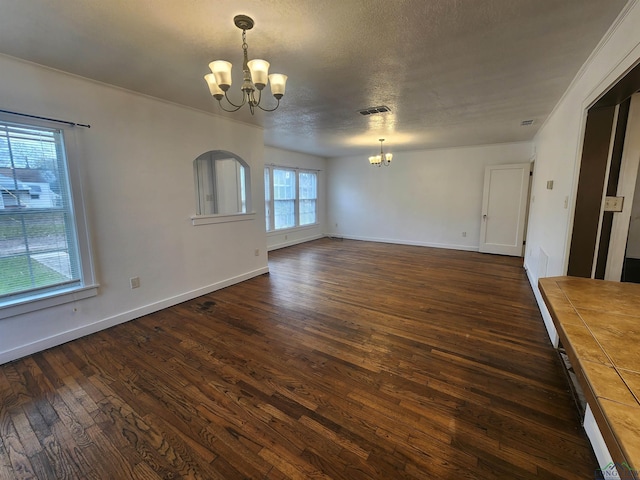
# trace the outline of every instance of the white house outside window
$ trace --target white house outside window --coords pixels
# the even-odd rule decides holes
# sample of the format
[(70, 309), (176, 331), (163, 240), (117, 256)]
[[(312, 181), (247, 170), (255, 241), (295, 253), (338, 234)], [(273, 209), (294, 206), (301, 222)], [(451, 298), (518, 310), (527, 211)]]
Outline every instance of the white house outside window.
[[(11, 123), (0, 120), (0, 318), (8, 316), (6, 308), (21, 302), (30, 302), (64, 293), (74, 293), (85, 288), (87, 283), (93, 287), (93, 275), (90, 267), (88, 243), (83, 221), (80, 226), (83, 234), (80, 238), (73, 200), (71, 178), (66, 155), (63, 130), (33, 125)], [(95, 295), (94, 291), (84, 296)]]
[(265, 168), (265, 218), (267, 231), (298, 227), (317, 223), (317, 172), (313, 171), (299, 170), (290, 168), (273, 166)]

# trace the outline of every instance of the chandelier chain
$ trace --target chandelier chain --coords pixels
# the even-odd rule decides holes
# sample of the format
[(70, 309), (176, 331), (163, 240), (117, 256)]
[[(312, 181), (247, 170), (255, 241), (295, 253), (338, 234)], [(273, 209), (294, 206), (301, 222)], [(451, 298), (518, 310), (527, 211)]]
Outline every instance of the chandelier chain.
[(242, 47), (244, 51), (247, 51), (248, 47), (247, 43), (246, 42), (246, 30), (243, 29), (242, 32), (242, 38), (243, 44), (242, 42)]

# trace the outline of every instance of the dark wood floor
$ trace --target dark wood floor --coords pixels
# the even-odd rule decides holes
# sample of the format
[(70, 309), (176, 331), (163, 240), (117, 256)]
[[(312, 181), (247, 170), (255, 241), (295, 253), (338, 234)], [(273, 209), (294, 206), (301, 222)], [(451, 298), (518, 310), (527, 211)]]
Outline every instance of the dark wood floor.
[(233, 479), (592, 479), (597, 463), (582, 429), (559, 361), (547, 337), (520, 259), (438, 249), (325, 239), (271, 253), (269, 274), (0, 367), (0, 478), (147, 479), (170, 478)]

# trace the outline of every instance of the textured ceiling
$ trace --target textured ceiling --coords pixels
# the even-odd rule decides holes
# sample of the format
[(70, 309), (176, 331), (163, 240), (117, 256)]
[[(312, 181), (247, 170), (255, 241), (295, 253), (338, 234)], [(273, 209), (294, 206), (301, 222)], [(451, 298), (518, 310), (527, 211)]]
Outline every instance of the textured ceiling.
[[(386, 137), (385, 148), (394, 151), (530, 140), (624, 6), (627, 0), (266, 0), (109, 0), (0, 0), (0, 52), (170, 101), (265, 126), (265, 144), (325, 156), (374, 153), (379, 147), (378, 138)], [(234, 63), (234, 83), (229, 95), (238, 100), (241, 80), (241, 32), (232, 24), (235, 14), (247, 14), (255, 19), (255, 28), (246, 33), (250, 57), (271, 61), (271, 71), (288, 74), (287, 92), (278, 111), (250, 116), (247, 112), (230, 114), (223, 113), (209, 94), (203, 78), (210, 60), (225, 59)], [(391, 113), (363, 118), (357, 110), (376, 105), (389, 105)], [(520, 127), (521, 120), (535, 119), (534, 126)]]

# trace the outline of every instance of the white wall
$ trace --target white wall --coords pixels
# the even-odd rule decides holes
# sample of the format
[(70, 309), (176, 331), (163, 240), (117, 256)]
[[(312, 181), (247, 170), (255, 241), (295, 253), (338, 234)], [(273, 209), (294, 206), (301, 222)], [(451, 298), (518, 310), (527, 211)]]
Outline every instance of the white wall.
[(636, 181), (635, 191), (632, 208), (630, 222), (627, 245), (626, 257), (636, 259), (640, 259), (640, 174), (638, 174)]
[(487, 165), (529, 162), (533, 145), (529, 142), (419, 151), (395, 151), (392, 166), (372, 167), (365, 156), (328, 159), (328, 214), (327, 225), (329, 234), (347, 238), (468, 250), (477, 250), (479, 246), (484, 170)]
[[(632, 0), (586, 63), (535, 138), (537, 152), (534, 174), (525, 260), (525, 266), (550, 337), (555, 346), (558, 341), (558, 336), (548, 311), (540, 294), (537, 283), (539, 277), (565, 275), (567, 270), (570, 241), (587, 109), (640, 59), (640, 5)], [(601, 467), (611, 458), (594, 423), (586, 419), (585, 427)], [(545, 190), (546, 180), (554, 180), (554, 190)]]
[[(263, 158), (263, 133), (261, 129), (100, 84), (0, 55), (0, 104), (4, 109), (92, 124), (91, 129), (77, 129), (82, 158), (85, 196), (100, 287), (98, 296), (29, 314), (0, 320), (0, 364), (7, 361), (142, 315), (267, 271), (267, 254), (264, 217)], [(201, 154), (214, 148), (234, 152), (249, 163), (252, 173), (252, 197), (255, 220), (192, 227), (190, 218), (195, 212), (193, 160)], [(129, 277), (140, 276), (141, 287), (132, 291), (129, 286)], [(207, 92), (203, 90), (203, 102), (211, 101)]]
[[(565, 94), (538, 133), (535, 139), (536, 154), (525, 259), (525, 265), (552, 341), (557, 343), (557, 335), (538, 289), (537, 282), (539, 276), (556, 276), (566, 274), (579, 168), (587, 109), (640, 59), (640, 6), (637, 1), (632, 0), (585, 64)], [(554, 190), (546, 190), (546, 180), (554, 180)]]
[(304, 169), (318, 170), (318, 224), (314, 225), (270, 232), (267, 235), (268, 250), (271, 250), (288, 246), (323, 237), (326, 231), (326, 215), (327, 179), (326, 175), (327, 163), (326, 159), (312, 155), (285, 150), (273, 147), (265, 146), (264, 151), (265, 165), (273, 165)]

